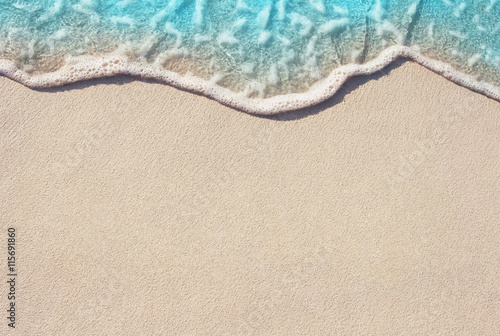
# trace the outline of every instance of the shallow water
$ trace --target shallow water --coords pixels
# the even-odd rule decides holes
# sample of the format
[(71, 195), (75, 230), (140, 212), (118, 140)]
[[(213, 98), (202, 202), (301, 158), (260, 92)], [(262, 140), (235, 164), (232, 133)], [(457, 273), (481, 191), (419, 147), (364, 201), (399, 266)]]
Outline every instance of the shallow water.
[(182, 75), (188, 74), (211, 82), (247, 97), (269, 97), (309, 91), (311, 85), (327, 77), (334, 69), (347, 64), (363, 64), (376, 58), (383, 50), (395, 45), (406, 45), (425, 56), (448, 63), (461, 72), (496, 87), (500, 86), (500, 1), (494, 0), (323, 0), (212, 0), (151, 0), (147, 1), (131, 0), (54, 0), (0, 0), (0, 58), (15, 61), (16, 67), (32, 75), (56, 71), (65, 64), (70, 56), (102, 56), (111, 53), (123, 55), (142, 64), (153, 64)]

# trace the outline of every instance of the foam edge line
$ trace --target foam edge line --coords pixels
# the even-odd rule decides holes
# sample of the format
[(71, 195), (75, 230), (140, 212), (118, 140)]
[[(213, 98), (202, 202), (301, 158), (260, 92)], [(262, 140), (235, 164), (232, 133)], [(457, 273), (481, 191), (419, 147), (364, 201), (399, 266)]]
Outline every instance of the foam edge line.
[(235, 93), (212, 82), (188, 75), (183, 76), (165, 69), (159, 65), (142, 63), (130, 60), (125, 56), (112, 53), (102, 57), (95, 57), (91, 56), (70, 58), (65, 65), (55, 72), (41, 74), (32, 76), (16, 67), (13, 61), (0, 59), (0, 74), (31, 88), (41, 88), (54, 87), (85, 80), (122, 75), (154, 79), (184, 90), (188, 90), (211, 98), (223, 104), (249, 113), (261, 115), (272, 115), (297, 110), (316, 105), (329, 99), (340, 89), (347, 79), (355, 76), (369, 75), (381, 70), (400, 57), (408, 58), (437, 73), (455, 83), (485, 95), (500, 102), (500, 89), (488, 83), (476, 80), (471, 76), (460, 72), (444, 62), (428, 58), (407, 46), (396, 45), (388, 48), (381, 52), (377, 58), (364, 64), (352, 64), (344, 65), (332, 71), (328, 77), (315, 83), (307, 92), (282, 95), (265, 98), (250, 98), (240, 93)]

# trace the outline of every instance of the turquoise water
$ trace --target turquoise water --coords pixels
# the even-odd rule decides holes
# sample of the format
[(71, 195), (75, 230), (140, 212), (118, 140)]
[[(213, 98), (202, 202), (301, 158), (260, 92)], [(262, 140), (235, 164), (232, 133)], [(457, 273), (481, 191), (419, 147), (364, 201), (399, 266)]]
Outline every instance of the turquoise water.
[(461, 72), (496, 87), (500, 87), (500, 1), (492, 0), (280, 0), (271, 1), (259, 0), (172, 0), (168, 1), (110, 0), (0, 0), (0, 57), (14, 62), (16, 67), (33, 76), (58, 70), (67, 62), (68, 57), (83, 56), (102, 56), (110, 53), (121, 54), (133, 61), (162, 67), (176, 73), (201, 78), (248, 97), (268, 97), (308, 91), (313, 84), (325, 78), (337, 67), (348, 64), (364, 64), (374, 59), (385, 49), (394, 45), (408, 46), (429, 58), (446, 62)]

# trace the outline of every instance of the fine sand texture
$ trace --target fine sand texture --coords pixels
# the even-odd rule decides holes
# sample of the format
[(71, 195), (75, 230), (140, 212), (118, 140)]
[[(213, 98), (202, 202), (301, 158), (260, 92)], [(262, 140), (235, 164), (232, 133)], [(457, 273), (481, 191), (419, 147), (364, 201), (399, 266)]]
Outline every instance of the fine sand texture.
[[(0, 194), (2, 281), (0, 288), (1, 335), (300, 335), (500, 335), (500, 103), (457, 85), (412, 62), (401, 61), (368, 78), (352, 78), (336, 96), (319, 106), (273, 117), (257, 117), (224, 106), (212, 100), (162, 84), (120, 77), (84, 82), (60, 88), (36, 91), (0, 76)], [(16, 228), (16, 330), (7, 327), (7, 227)]]

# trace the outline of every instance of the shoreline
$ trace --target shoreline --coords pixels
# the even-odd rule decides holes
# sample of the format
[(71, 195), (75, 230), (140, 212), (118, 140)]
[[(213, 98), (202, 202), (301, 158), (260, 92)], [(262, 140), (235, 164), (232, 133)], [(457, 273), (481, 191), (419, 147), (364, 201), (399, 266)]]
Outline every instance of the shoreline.
[(401, 58), (407, 58), (436, 73), (452, 82), (500, 102), (500, 89), (486, 82), (478, 81), (471, 76), (460, 72), (447, 63), (428, 58), (411, 48), (404, 46), (391, 46), (380, 53), (378, 57), (364, 64), (351, 64), (342, 66), (332, 71), (328, 77), (313, 84), (308, 92), (274, 96), (269, 98), (249, 98), (242, 94), (233, 92), (216, 84), (217, 78), (209, 81), (188, 75), (182, 76), (156, 65), (130, 62), (126, 56), (112, 54), (101, 57), (77, 57), (70, 59), (69, 63), (55, 72), (32, 76), (17, 68), (12, 61), (0, 60), (0, 74), (31, 88), (40, 88), (57, 87), (81, 81), (124, 75), (141, 78), (154, 79), (177, 88), (193, 92), (213, 99), (224, 105), (252, 114), (263, 115), (274, 115), (306, 108), (319, 104), (333, 97), (342, 87), (346, 80), (353, 77), (371, 75), (381, 70)]
[[(0, 143), (0, 213), (4, 235), (10, 226), (16, 228), (16, 254), (22, 286), (16, 292), (16, 327), (18, 335), (186, 335), (199, 334), (232, 335), (397, 335), (481, 335), (498, 334), (498, 283), (500, 170), (500, 104), (455, 84), (411, 61), (396, 62), (373, 76), (349, 78), (333, 98), (312, 107), (280, 115), (262, 117), (240, 112), (207, 98), (152, 81), (123, 76), (93, 80), (37, 91), (0, 76)], [(8, 333), (7, 319), (0, 327), (0, 334)]]

